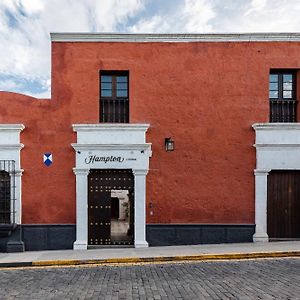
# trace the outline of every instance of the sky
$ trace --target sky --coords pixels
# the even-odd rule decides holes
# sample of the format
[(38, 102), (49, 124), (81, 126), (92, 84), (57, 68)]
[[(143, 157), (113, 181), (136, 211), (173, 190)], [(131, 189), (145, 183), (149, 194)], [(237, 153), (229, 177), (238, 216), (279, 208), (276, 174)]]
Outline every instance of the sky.
[(300, 0), (0, 0), (0, 90), (18, 92), (40, 98), (49, 98), (51, 86), (50, 75), (50, 64), (51, 54), (50, 32), (96, 32), (103, 33), (107, 32), (126, 33), (198, 33), (259, 32), (300, 32)]

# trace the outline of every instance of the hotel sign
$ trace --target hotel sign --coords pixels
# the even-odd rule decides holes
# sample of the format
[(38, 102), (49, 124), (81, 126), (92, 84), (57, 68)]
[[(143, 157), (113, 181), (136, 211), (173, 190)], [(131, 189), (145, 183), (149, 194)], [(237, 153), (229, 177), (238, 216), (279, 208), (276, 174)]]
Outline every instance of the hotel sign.
[(114, 162), (121, 163), (125, 160), (124, 157), (118, 156), (104, 156), (90, 155), (84, 159), (86, 164), (91, 164), (99, 162), (104, 162), (105, 164), (109, 162)]

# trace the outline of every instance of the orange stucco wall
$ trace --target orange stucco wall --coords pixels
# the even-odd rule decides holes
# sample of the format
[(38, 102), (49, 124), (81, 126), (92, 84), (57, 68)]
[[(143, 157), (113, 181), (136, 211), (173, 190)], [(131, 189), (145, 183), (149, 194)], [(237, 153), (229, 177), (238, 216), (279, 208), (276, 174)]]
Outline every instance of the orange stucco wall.
[[(0, 123), (23, 123), (26, 128), (21, 134), (21, 141), (25, 146), (21, 153), (21, 165), (24, 170), (22, 180), (23, 224), (60, 224), (75, 223), (75, 176), (72, 169), (75, 165), (75, 154), (70, 144), (77, 141), (71, 125), (77, 123), (99, 123), (99, 70), (129, 70), (130, 94), (130, 123), (151, 123), (146, 140), (152, 143), (153, 156), (150, 160), (150, 170), (147, 176), (147, 223), (233, 223), (254, 224), (254, 186), (255, 150), (253, 146), (255, 136), (251, 126), (254, 122), (268, 122), (268, 76), (270, 68), (300, 68), (300, 43), (267, 42), (211, 43), (81, 43), (53, 42), (52, 47), (52, 100), (39, 100), (19, 94), (0, 92)], [(175, 140), (176, 151), (165, 153), (164, 138), (170, 136)], [(46, 151), (54, 154), (54, 163), (49, 167), (44, 166), (42, 156)], [(150, 215), (150, 202), (153, 207)]]

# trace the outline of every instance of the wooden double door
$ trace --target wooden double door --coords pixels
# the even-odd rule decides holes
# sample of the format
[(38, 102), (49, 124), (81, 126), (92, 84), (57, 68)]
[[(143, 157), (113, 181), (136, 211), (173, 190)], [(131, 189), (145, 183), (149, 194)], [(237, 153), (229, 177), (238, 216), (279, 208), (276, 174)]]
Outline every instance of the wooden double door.
[(271, 171), (268, 177), (268, 188), (267, 211), (267, 232), (270, 239), (300, 239), (300, 171)]
[[(112, 212), (112, 203), (111, 190), (127, 190), (129, 193), (129, 197), (131, 205), (131, 209), (130, 228), (133, 228), (134, 224), (133, 211), (134, 176), (131, 170), (124, 169), (120, 170), (104, 169), (91, 169), (88, 178), (88, 244), (93, 246), (106, 245), (112, 245), (116, 244), (111, 238), (111, 223), (113, 215)], [(133, 243), (133, 233), (131, 239), (126, 243), (131, 244)]]

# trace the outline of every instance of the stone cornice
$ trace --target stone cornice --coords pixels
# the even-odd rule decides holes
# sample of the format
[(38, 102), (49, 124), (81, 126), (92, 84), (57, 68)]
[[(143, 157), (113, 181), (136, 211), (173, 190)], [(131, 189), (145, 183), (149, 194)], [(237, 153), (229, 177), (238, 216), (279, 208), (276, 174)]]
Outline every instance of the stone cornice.
[(115, 131), (113, 130), (122, 131), (138, 131), (142, 130), (146, 132), (150, 125), (148, 124), (73, 124), (72, 126), (74, 131), (76, 132), (81, 131), (95, 132), (96, 131)]
[(254, 175), (259, 176), (259, 175), (262, 176), (268, 175), (268, 173), (272, 170), (270, 169), (255, 169), (254, 171)]
[(97, 150), (137, 150), (141, 151), (149, 149), (151, 149), (151, 143), (147, 143), (143, 144), (71, 144), (72, 147), (77, 151), (84, 150), (88, 151)]
[(290, 129), (296, 130), (300, 130), (300, 123), (256, 123), (252, 125), (252, 128), (255, 130), (292, 130)]
[(89, 169), (77, 168), (73, 168), (73, 171), (75, 175), (79, 175), (86, 176), (89, 174)]
[(134, 175), (137, 176), (146, 176), (148, 173), (148, 169), (134, 169), (132, 170)]
[(279, 143), (267, 144), (262, 144), (264, 143), (260, 144), (258, 143), (253, 145), (254, 147), (259, 148), (266, 148), (268, 150), (272, 150), (272, 149), (276, 150), (280, 147), (281, 148), (300, 148), (300, 144), (285, 144), (278, 142)]
[(118, 33), (75, 33), (50, 33), (51, 41), (54, 42), (300, 42), (300, 33), (229, 33), (189, 34), (191, 33), (184, 34), (140, 34)]
[(23, 124), (0, 124), (0, 131), (21, 131), (26, 127)]
[(0, 149), (3, 150), (12, 150), (16, 149), (20, 150), (25, 146), (22, 144), (0, 144)]

